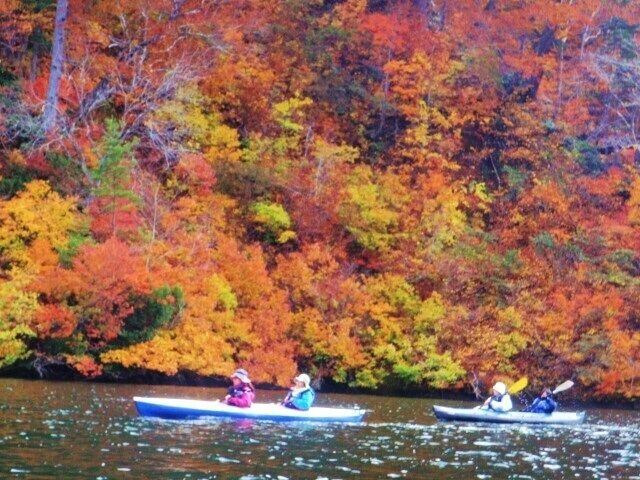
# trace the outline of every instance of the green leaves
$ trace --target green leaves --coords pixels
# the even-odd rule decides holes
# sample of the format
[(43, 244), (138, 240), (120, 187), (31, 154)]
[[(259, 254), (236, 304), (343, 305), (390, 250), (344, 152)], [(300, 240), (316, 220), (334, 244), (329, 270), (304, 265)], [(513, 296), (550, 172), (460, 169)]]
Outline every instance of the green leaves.
[(91, 205), (91, 212), (94, 217), (91, 228), (97, 238), (103, 240), (113, 235), (125, 237), (136, 233), (140, 222), (138, 211), (140, 200), (139, 196), (131, 190), (132, 185), (133, 171), (136, 164), (133, 153), (136, 142), (123, 142), (120, 137), (121, 126), (115, 119), (107, 119), (106, 124), (106, 130), (105, 135), (98, 151), (100, 161), (92, 173), (94, 184), (92, 192), (94, 199)]
[(270, 202), (256, 202), (250, 207), (253, 214), (253, 221), (260, 232), (264, 234), (265, 241), (269, 243), (283, 244), (296, 239), (295, 231), (291, 230), (292, 224), (291, 218), (282, 205)]
[(106, 127), (105, 136), (99, 150), (100, 158), (97, 168), (93, 170), (92, 175), (95, 185), (93, 194), (97, 196), (116, 196), (123, 197), (133, 200), (137, 198), (127, 187), (131, 180), (132, 169), (135, 165), (133, 154), (136, 142), (123, 142), (120, 137), (121, 127), (117, 120), (111, 118), (106, 120)]

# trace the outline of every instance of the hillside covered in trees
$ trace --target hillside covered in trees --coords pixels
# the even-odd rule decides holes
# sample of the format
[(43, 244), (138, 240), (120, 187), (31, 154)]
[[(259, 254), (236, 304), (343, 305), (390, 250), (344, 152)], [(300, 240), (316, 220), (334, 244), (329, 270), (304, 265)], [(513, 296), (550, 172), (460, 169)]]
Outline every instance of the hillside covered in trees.
[(63, 368), (89, 378), (124, 378), (136, 372), (225, 376), (237, 365), (247, 368), (256, 382), (285, 385), (299, 369), (348, 387), (403, 390), (467, 389), (472, 379), (512, 381), (525, 374), (538, 385), (573, 378), (587, 395), (601, 399), (640, 398), (640, 2), (625, 0), (4, 0), (0, 5), (0, 368), (27, 368), (46, 376)]

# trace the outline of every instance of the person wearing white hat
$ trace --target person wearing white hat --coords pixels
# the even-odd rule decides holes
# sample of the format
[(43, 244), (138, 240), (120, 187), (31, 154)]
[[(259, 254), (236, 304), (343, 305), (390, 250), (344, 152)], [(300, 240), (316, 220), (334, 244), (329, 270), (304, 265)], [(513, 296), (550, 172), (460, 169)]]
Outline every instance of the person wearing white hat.
[(233, 384), (229, 388), (224, 400), (225, 403), (239, 407), (246, 408), (251, 406), (255, 397), (255, 389), (253, 386), (246, 370), (242, 369), (237, 369), (230, 377)]
[(512, 401), (506, 386), (503, 382), (497, 382), (492, 389), (492, 394), (484, 403), (482, 407), (484, 409), (489, 409), (498, 412), (509, 412), (513, 407)]
[(310, 386), (310, 379), (309, 375), (302, 373), (294, 378), (294, 386), (290, 388), (290, 390), (282, 403), (286, 407), (301, 410), (308, 410), (311, 406), (315, 398), (315, 393)]

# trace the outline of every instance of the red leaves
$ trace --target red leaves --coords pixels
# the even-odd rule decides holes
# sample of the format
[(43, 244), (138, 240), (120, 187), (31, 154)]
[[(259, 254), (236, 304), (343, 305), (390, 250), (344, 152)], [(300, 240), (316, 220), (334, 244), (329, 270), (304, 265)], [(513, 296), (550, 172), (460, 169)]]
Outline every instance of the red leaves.
[(95, 238), (99, 240), (105, 240), (112, 236), (116, 236), (123, 239), (130, 238), (138, 232), (141, 224), (141, 218), (136, 206), (130, 199), (122, 197), (102, 197), (94, 200), (89, 208), (89, 212), (91, 216), (91, 230)]
[(192, 188), (195, 193), (201, 192), (206, 193), (210, 191), (216, 182), (216, 175), (210, 163), (206, 161), (202, 155), (196, 154), (185, 154), (182, 158), (175, 171), (177, 177), (186, 184), (187, 188)]
[(133, 312), (139, 298), (150, 293), (148, 275), (140, 257), (134, 254), (129, 246), (112, 236), (103, 244), (83, 246), (74, 260), (72, 270), (58, 268), (50, 271), (34, 283), (34, 287), (46, 303), (37, 311), (34, 326), (41, 337), (59, 338), (68, 336), (77, 331), (85, 335), (91, 348), (100, 348), (117, 337), (122, 327), (124, 319)]
[(31, 326), (38, 335), (39, 338), (65, 338), (70, 336), (75, 330), (77, 323), (71, 310), (64, 305), (56, 304), (44, 304), (36, 312), (33, 320)]
[(103, 244), (83, 247), (73, 264), (71, 290), (82, 307), (83, 316), (79, 318), (80, 326), (89, 340), (97, 346), (101, 346), (116, 338), (122, 326), (123, 320), (132, 313), (135, 307), (136, 296), (148, 294), (150, 290), (146, 271), (140, 257), (134, 255), (129, 246), (113, 236)]

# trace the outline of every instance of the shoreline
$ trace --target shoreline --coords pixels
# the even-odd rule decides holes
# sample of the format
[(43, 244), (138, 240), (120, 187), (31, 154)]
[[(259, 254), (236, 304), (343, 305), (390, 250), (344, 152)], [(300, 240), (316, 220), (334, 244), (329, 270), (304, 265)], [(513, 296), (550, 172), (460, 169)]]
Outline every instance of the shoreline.
[[(49, 371), (47, 376), (40, 376), (35, 370), (19, 370), (0, 372), (0, 378), (37, 381), (97, 383), (110, 384), (157, 385), (220, 388), (225, 388), (229, 386), (228, 379), (223, 376), (214, 376), (210, 377), (184, 372), (169, 376), (148, 371), (122, 372), (118, 375), (105, 374), (97, 378), (87, 378), (67, 370), (56, 372)], [(373, 389), (355, 388), (340, 384), (324, 378), (319, 384), (313, 385), (316, 392), (329, 393), (391, 397), (437, 399), (451, 401), (482, 401), (471, 392), (458, 389), (438, 390), (434, 389), (402, 388), (385, 388)], [(574, 405), (578, 408), (590, 408), (617, 409), (635, 411), (640, 410), (640, 398), (632, 399), (608, 398), (595, 398), (584, 395), (585, 387), (574, 387), (571, 393), (561, 393), (561, 404), (568, 405)], [(285, 391), (286, 387), (265, 383), (254, 383), (257, 389), (274, 391), (278, 390)], [(514, 395), (515, 400), (518, 396)]]

